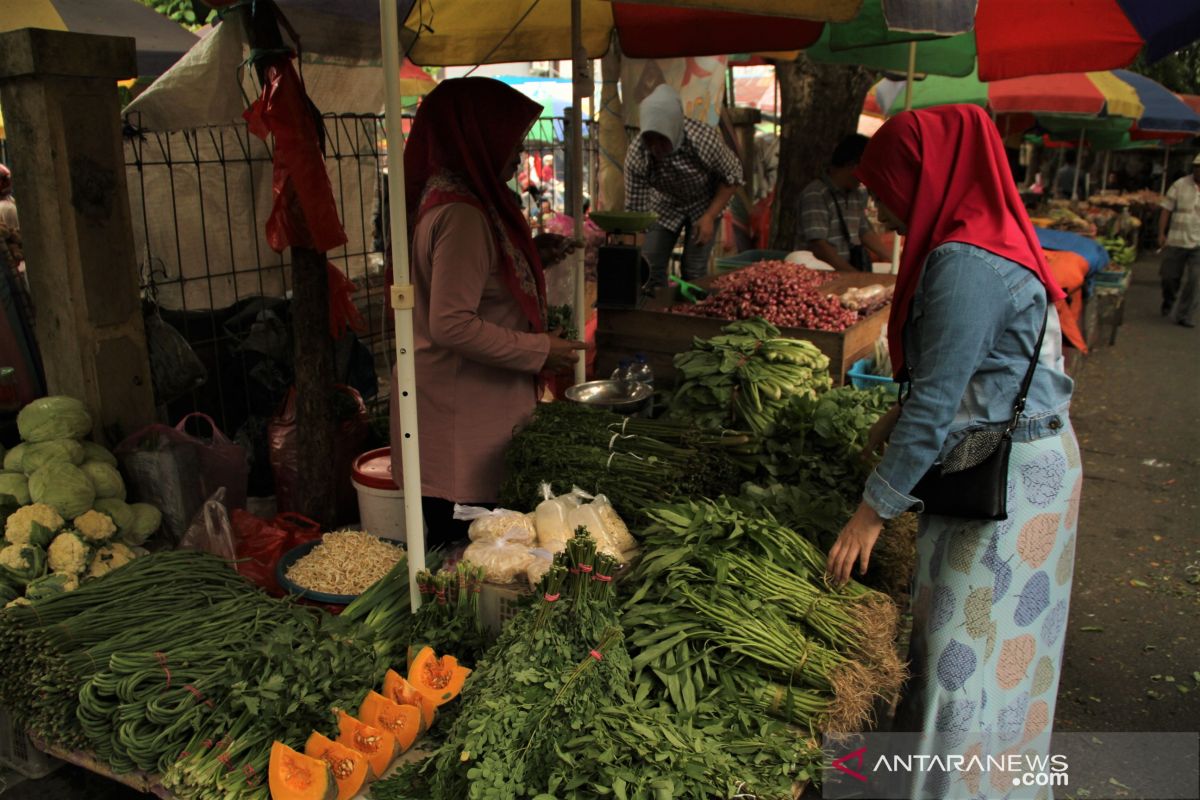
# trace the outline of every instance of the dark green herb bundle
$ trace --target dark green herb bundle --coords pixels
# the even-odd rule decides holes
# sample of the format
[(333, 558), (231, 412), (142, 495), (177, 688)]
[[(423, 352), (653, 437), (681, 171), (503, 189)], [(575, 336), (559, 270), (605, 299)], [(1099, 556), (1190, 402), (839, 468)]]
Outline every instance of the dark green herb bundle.
[(745, 477), (744, 459), (755, 448), (749, 436), (734, 432), (704, 431), (689, 422), (637, 419), (566, 402), (540, 405), (530, 423), (515, 435), (506, 452), (506, 478), (501, 488), (500, 504), (513, 509), (529, 509), (542, 498), (540, 487), (545, 482), (561, 493), (578, 486), (594, 494), (605, 494), (621, 514), (633, 520), (641, 509), (670, 498), (700, 496), (719, 492)]
[(417, 580), (423, 603), (415, 614), (410, 648), (414, 650), (426, 644), (439, 653), (453, 653), (463, 666), (474, 667), (490, 643), (479, 613), (479, 598), (485, 578), (485, 569), (465, 560), (457, 563), (452, 569), (435, 572), (426, 570), (418, 573)]

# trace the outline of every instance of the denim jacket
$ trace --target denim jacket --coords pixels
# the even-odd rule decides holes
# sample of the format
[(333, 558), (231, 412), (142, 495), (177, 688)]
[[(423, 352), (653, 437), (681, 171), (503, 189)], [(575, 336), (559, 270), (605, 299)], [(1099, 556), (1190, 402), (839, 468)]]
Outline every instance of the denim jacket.
[[(909, 510), (920, 510), (920, 502), (910, 494), (920, 478), (971, 430), (1005, 427), (1012, 418), (1014, 403), (1033, 352), (1047, 306), (1046, 290), (1031, 270), (968, 243), (946, 243), (929, 253), (913, 301), (904, 338), (907, 364), (911, 377), (910, 390), (882, 461), (867, 480), (863, 499), (886, 520)], [(1064, 373), (1060, 326), (1056, 309), (1050, 305), (1045, 336), (1023, 414), (1013, 435), (1014, 442), (1026, 442), (1057, 434), (1069, 424), (1068, 411), (1074, 382)]]

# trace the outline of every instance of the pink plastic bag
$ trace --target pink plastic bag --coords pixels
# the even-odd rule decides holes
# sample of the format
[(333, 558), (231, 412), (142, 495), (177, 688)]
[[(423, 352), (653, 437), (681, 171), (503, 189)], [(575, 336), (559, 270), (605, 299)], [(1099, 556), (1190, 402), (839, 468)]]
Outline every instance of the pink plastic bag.
[[(152, 424), (127, 437), (114, 450), (125, 473), (132, 500), (151, 503), (163, 512), (163, 528), (176, 542), (181, 539), (204, 502), (223, 486), (226, 491), (226, 508), (244, 507), (248, 474), (244, 449), (229, 440), (205, 414), (185, 416), (176, 426)], [(212, 439), (208, 441), (185, 432), (186, 423), (193, 416), (198, 416), (209, 422), (213, 430)]]
[[(249, 469), (245, 449), (228, 438), (217, 426), (213, 419), (204, 413), (194, 412), (183, 417), (176, 425), (176, 431), (192, 441), (197, 453), (201, 474), (202, 492), (205, 497), (210, 497), (217, 489), (224, 487), (226, 492), (224, 503), (227, 509), (245, 508), (246, 503), (248, 476)], [(209, 439), (189, 435), (186, 428), (188, 421), (194, 418), (207, 422), (212, 434)]]

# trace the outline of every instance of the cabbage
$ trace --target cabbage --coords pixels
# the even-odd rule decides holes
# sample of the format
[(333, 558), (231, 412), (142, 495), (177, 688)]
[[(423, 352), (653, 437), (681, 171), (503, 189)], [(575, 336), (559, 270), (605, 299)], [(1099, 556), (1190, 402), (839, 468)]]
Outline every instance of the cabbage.
[(84, 463), (81, 468), (91, 481), (97, 498), (117, 498), (124, 501), (126, 494), (126, 489), (121, 475), (115, 467), (106, 463), (89, 461)]
[(133, 526), (135, 517), (135, 513), (131, 506), (119, 498), (98, 498), (93, 506), (96, 510), (109, 516), (118, 529), (118, 533), (123, 535), (129, 533)]
[(155, 506), (145, 503), (133, 503), (130, 507), (134, 515), (133, 521), (127, 534), (122, 537), (126, 542), (137, 545), (141, 544), (159, 529), (162, 519), (162, 514)]
[(28, 481), (25, 475), (15, 472), (0, 472), (0, 495), (8, 495), (14, 498), (19, 505), (28, 505), (31, 501), (28, 485)]
[(3, 466), (5, 472), (21, 472), (22, 466), (22, 461), (28, 445), (24, 444), (20, 444), (7, 452), (4, 457)]
[(56, 439), (82, 439), (92, 431), (92, 419), (83, 403), (75, 398), (67, 396), (49, 396), (33, 401), (20, 411), (17, 418), (18, 431), (22, 439), (27, 442), (40, 442)]
[(29, 483), (30, 494), (33, 501), (51, 506), (65, 519), (74, 519), (93, 507), (95, 496), (95, 490), (90, 479), (80, 468), (66, 462), (52, 462), (41, 467), (30, 476)]
[(51, 573), (31, 581), (26, 588), (26, 597), (36, 601), (57, 595), (78, 588), (78, 579), (74, 576), (61, 573)]
[(84, 453), (82, 445), (77, 441), (70, 439), (56, 439), (39, 443), (27, 444), (21, 464), (21, 469), (26, 475), (30, 475), (39, 468), (51, 462), (66, 462), (76, 465), (82, 464)]
[(83, 441), (82, 446), (84, 450), (84, 458), (85, 462), (99, 462), (108, 464), (115, 467), (119, 464), (115, 455), (107, 449), (97, 443), (89, 441)]

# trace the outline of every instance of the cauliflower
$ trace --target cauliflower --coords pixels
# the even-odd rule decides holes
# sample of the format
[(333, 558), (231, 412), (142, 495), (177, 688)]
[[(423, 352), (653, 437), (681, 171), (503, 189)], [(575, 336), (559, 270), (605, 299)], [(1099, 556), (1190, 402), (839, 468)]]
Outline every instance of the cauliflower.
[[(40, 503), (20, 507), (8, 517), (5, 527), (5, 538), (13, 544), (34, 544), (39, 547), (46, 547), (55, 532), (62, 528), (64, 520), (51, 506)], [(36, 523), (42, 530), (36, 531), (32, 528)]]
[(7, 609), (15, 607), (32, 605), (32, 601), (25, 597), (18, 597), (5, 604), (4, 608)]
[(52, 573), (33, 581), (26, 587), (26, 597), (32, 600), (39, 600), (78, 589), (79, 584), (78, 577), (74, 575), (68, 575), (60, 573)]
[(137, 555), (127, 546), (119, 542), (115, 542), (98, 550), (93, 558), (86, 577), (92, 579), (101, 577), (133, 560)]
[(25, 586), (32, 580), (44, 574), (46, 565), (46, 553), (39, 548), (28, 545), (10, 545), (0, 551), (0, 573), (6, 577), (9, 583), (19, 586)]
[(48, 553), (48, 561), (49, 567), (53, 572), (80, 575), (87, 569), (91, 553), (88, 544), (74, 531), (67, 531), (58, 535), (49, 546)]
[(117, 528), (110, 516), (95, 510), (89, 510), (74, 519), (74, 527), (86, 541), (94, 543), (104, 542), (108, 540), (116, 533)]

